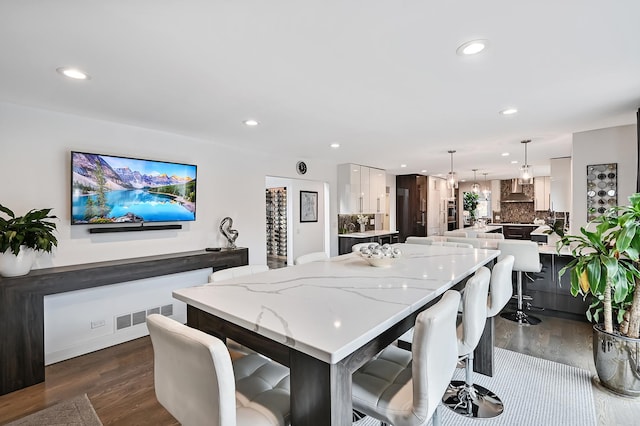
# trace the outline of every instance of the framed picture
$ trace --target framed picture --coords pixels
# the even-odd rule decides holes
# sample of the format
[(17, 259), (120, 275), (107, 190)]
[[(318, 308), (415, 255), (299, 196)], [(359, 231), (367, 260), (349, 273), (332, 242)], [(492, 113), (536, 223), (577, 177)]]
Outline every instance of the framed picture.
[(300, 222), (318, 222), (318, 192), (312, 191), (300, 191)]

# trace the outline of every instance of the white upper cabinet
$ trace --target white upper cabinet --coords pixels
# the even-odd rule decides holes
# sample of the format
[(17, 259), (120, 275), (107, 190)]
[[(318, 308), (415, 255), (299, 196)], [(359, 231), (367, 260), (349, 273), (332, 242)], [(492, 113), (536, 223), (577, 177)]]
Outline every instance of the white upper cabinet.
[(369, 203), (369, 212), (374, 213), (381, 213), (385, 212), (386, 182), (386, 174), (385, 170), (373, 168), (369, 168), (369, 185), (370, 190)]
[(339, 214), (364, 214), (381, 213), (385, 211), (386, 178), (386, 174), (384, 170), (353, 164), (340, 164), (338, 168), (339, 212)]
[(556, 212), (570, 212), (572, 194), (571, 187), (571, 157), (565, 157), (561, 158), (553, 158), (550, 160), (551, 172), (551, 187), (550, 191), (551, 195), (551, 203), (550, 208)]
[(546, 176), (542, 177), (534, 177), (534, 210), (539, 211), (544, 211), (550, 209), (550, 177)]

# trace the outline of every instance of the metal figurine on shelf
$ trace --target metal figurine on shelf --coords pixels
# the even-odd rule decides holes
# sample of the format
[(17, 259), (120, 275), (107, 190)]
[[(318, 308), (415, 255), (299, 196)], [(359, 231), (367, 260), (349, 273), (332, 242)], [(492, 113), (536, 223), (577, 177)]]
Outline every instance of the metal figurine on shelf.
[(233, 224), (233, 219), (230, 217), (226, 217), (221, 221), (219, 229), (221, 233), (226, 237), (228, 242), (227, 244), (227, 248), (232, 249), (236, 249), (235, 240), (238, 238), (239, 234), (237, 230), (231, 228)]

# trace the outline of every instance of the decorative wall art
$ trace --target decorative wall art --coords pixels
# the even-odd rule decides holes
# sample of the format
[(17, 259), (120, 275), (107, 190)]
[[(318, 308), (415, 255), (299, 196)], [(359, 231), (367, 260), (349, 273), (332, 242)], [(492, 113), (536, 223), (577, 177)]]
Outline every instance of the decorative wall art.
[(318, 222), (318, 192), (312, 191), (300, 191), (300, 222)]
[(610, 208), (618, 205), (617, 196), (617, 163), (609, 163), (609, 164), (587, 165), (587, 220), (590, 221), (603, 214)]

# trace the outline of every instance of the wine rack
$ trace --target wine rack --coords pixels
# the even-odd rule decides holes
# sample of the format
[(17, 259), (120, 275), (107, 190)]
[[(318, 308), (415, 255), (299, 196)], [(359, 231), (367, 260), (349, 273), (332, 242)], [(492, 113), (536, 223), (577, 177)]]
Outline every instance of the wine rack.
[(267, 243), (267, 256), (287, 257), (287, 197), (286, 188), (268, 188), (266, 191), (266, 209)]

